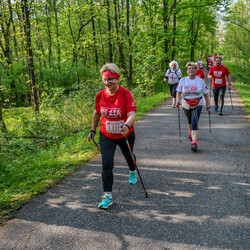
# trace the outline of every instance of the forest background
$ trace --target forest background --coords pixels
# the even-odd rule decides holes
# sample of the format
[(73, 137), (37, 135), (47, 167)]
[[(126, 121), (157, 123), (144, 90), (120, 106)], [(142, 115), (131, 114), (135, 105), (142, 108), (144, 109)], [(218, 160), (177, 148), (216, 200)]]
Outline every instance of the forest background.
[(56, 183), (92, 157), (95, 152), (93, 144), (87, 142), (87, 135), (91, 127), (91, 118), (94, 107), (95, 94), (103, 87), (99, 71), (103, 64), (114, 61), (121, 69), (122, 73), (120, 84), (130, 89), (136, 101), (138, 117), (162, 101), (169, 93), (165, 93), (167, 88), (161, 83), (170, 60), (177, 60), (185, 77), (185, 62), (197, 61), (200, 56), (206, 65), (205, 56), (220, 53), (236, 80), (235, 86), (241, 95), (249, 112), (250, 103), (249, 72), (249, 39), (250, 29), (249, 20), (250, 0), (231, 0), (102, 0), (98, 1), (90, 0), (0, 0), (0, 184), (0, 216), (9, 215), (27, 201)]

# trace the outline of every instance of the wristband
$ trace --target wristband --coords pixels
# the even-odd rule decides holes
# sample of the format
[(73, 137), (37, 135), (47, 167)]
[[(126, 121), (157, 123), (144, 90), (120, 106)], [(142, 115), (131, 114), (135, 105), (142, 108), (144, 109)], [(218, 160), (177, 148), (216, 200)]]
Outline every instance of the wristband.
[(95, 131), (91, 129), (91, 133), (92, 135), (97, 133), (95, 132), (97, 131)]
[(123, 125), (127, 126), (128, 129), (130, 129), (130, 126), (129, 125), (124, 123)]

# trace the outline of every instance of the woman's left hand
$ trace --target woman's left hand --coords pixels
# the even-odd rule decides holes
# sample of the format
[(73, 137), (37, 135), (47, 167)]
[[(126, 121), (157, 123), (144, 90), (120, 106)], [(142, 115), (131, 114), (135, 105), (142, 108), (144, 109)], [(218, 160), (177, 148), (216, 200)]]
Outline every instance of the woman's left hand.
[(129, 132), (129, 130), (128, 125), (127, 127), (124, 123), (120, 129), (120, 132), (125, 135)]
[(212, 112), (210, 105), (209, 107), (206, 107), (206, 109), (208, 113), (209, 114), (210, 114), (211, 116)]

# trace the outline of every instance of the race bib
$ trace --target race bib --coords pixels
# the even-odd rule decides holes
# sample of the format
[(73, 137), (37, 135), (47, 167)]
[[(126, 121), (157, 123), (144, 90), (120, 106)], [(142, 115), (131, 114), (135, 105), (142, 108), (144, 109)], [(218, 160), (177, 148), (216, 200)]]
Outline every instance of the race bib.
[(124, 124), (124, 120), (120, 120), (118, 121), (106, 121), (106, 132), (113, 134), (117, 134), (120, 133), (119, 128), (120, 128), (120, 124)]
[(187, 102), (183, 99), (182, 102), (182, 108), (183, 108), (187, 110), (189, 110), (189, 106)]
[(215, 78), (215, 84), (222, 84), (222, 79)]

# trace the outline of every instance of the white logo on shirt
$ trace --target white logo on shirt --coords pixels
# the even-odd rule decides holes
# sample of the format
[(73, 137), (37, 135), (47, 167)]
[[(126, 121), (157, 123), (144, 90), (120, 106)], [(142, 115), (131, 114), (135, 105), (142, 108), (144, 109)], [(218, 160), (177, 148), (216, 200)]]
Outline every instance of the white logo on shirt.
[(214, 76), (217, 77), (221, 77), (223, 73), (222, 71), (214, 71)]
[(109, 108), (101, 107), (100, 109), (102, 116), (103, 116), (107, 118), (121, 118), (121, 109), (119, 108)]

